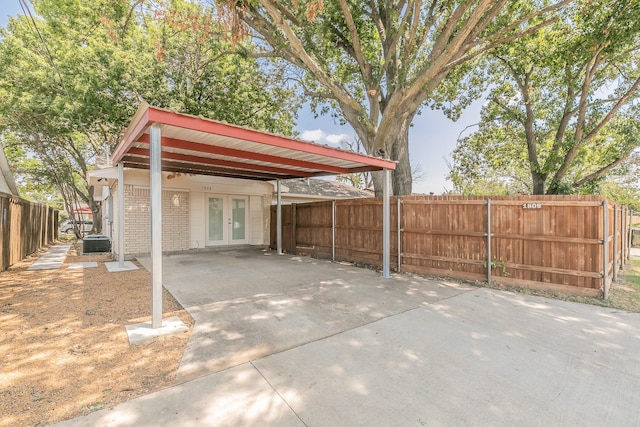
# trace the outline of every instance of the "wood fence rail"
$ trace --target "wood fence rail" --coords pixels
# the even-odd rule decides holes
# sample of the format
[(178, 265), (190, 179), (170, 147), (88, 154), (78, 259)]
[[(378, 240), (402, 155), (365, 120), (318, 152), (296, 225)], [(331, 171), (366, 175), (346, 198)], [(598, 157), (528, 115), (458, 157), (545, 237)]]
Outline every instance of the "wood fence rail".
[[(427, 196), (392, 197), (391, 224), (391, 266), (400, 271), (447, 276), (456, 278), (487, 281), (505, 285), (521, 286), (608, 298), (609, 287), (629, 258), (631, 211), (597, 196), (515, 196), (493, 197)], [(382, 199), (372, 198), (288, 205), (282, 207), (283, 249), (287, 253), (310, 254), (318, 257), (382, 266)], [(275, 248), (276, 230), (275, 207), (271, 207), (271, 247)]]
[(2, 241), (0, 248), (0, 271), (4, 271), (17, 262), (41, 248), (55, 241), (58, 236), (58, 211), (50, 207), (25, 200), (11, 195), (0, 193), (0, 211), (2, 215), (0, 223), (0, 234)]

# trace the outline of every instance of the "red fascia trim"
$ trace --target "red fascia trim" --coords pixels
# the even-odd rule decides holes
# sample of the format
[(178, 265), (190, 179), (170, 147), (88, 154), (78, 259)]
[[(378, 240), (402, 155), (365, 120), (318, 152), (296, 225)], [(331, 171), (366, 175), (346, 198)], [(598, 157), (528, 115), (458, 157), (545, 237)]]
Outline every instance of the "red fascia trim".
[[(323, 164), (315, 162), (305, 161), (241, 150), (193, 142), (174, 138), (162, 137), (162, 145), (163, 147), (180, 149), (218, 155), (261, 161), (283, 165), (330, 172), (338, 174), (342, 174), (351, 173), (351, 169)], [(149, 143), (150, 139), (149, 134), (142, 134), (137, 142)]]
[[(282, 175), (270, 173), (254, 171), (240, 170), (231, 168), (217, 167), (199, 164), (187, 164), (176, 161), (166, 160), (162, 160), (162, 172), (179, 172), (187, 174), (194, 174), (218, 176), (223, 176), (239, 178), (268, 180), (285, 179), (295, 177), (291, 175)], [(148, 158), (133, 156), (128, 154), (123, 157), (123, 161), (126, 166), (134, 168), (138, 168), (149, 169), (149, 165)]]
[(228, 137), (255, 142), (267, 145), (309, 153), (342, 160), (355, 162), (378, 167), (382, 169), (395, 169), (395, 162), (343, 151), (310, 143), (239, 127), (196, 117), (189, 116), (149, 107), (149, 121)]
[[(299, 171), (275, 167), (238, 162), (226, 160), (195, 156), (177, 153), (166, 152), (162, 151), (162, 159), (173, 160), (189, 164), (204, 164), (218, 166), (222, 166), (242, 171), (258, 171), (286, 175), (298, 175), (301, 177), (309, 177), (314, 176), (312, 172)], [(138, 148), (133, 148), (128, 151), (128, 154), (136, 156), (149, 157), (150, 153), (148, 149)]]
[[(117, 164), (128, 150), (132, 144), (134, 142), (145, 132), (147, 127), (150, 125), (149, 120), (149, 109), (147, 109), (139, 120), (135, 125), (132, 130), (128, 133), (126, 137), (117, 148), (112, 158), (113, 164)], [(132, 123), (130, 126), (134, 124)]]

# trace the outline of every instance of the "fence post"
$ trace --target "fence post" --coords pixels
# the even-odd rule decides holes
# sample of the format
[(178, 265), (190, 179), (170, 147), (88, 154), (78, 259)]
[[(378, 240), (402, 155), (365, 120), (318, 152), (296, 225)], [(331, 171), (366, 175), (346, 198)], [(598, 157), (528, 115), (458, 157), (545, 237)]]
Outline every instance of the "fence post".
[(627, 231), (627, 237), (628, 235), (627, 242), (627, 262), (631, 257), (631, 246), (633, 234), (631, 234), (631, 228), (633, 225), (633, 212), (630, 208), (629, 211), (629, 227)]
[(626, 229), (627, 235), (627, 262), (630, 258), (631, 253), (632, 235), (632, 230), (633, 212), (630, 208), (629, 210), (629, 217), (627, 231)]
[(613, 268), (612, 277), (613, 281), (617, 281), (618, 259), (618, 237), (617, 239), (618, 231), (618, 206), (614, 204), (613, 219)]
[(603, 206), (603, 297), (605, 300), (608, 299), (608, 295), (609, 291), (608, 286), (608, 261), (609, 257), (608, 230), (608, 202), (609, 201), (605, 200), (602, 202)]
[(627, 208), (623, 206), (620, 213), (620, 223), (621, 221), (620, 228), (621, 245), (620, 264), (620, 270), (624, 270), (626, 263), (626, 236), (625, 232), (627, 219), (626, 218), (626, 210)]
[(0, 242), (0, 271), (5, 271), (8, 267), (6, 261), (6, 256), (7, 252), (9, 235), (8, 231), (7, 222), (7, 218), (9, 199), (1, 195), (0, 196), (0, 207), (2, 210), (2, 216), (0, 224), (0, 238), (2, 239)]
[(295, 203), (292, 203), (290, 212), (291, 224), (290, 230), (291, 254), (297, 254), (297, 242), (296, 238), (297, 232), (297, 207)]
[(492, 253), (491, 246), (491, 199), (487, 199), (487, 234), (486, 232), (487, 240), (487, 283), (491, 283), (492, 280), (491, 271), (492, 262), (491, 257)]
[(401, 207), (402, 201), (399, 196), (397, 199), (397, 272), (401, 272), (402, 245), (402, 241), (401, 234), (402, 233), (401, 226)]
[(336, 200), (333, 200), (332, 205), (332, 261), (335, 261), (336, 243)]

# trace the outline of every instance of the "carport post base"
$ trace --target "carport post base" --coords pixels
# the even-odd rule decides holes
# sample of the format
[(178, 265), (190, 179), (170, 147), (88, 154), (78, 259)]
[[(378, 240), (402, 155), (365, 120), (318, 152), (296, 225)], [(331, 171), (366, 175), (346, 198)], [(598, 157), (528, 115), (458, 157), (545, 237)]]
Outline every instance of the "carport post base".
[(153, 328), (150, 322), (127, 325), (126, 329), (130, 345), (136, 345), (156, 338), (160, 336), (173, 335), (185, 332), (188, 332), (188, 327), (176, 316), (165, 319), (163, 325), (158, 328)]

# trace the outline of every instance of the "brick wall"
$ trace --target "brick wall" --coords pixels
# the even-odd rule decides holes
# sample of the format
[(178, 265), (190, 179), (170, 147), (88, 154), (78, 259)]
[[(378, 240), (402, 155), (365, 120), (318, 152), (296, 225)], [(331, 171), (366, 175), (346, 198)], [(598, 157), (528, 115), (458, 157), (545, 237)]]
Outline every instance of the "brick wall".
[[(144, 254), (150, 252), (151, 225), (150, 210), (150, 189), (129, 185), (124, 185), (125, 207), (125, 254)], [(189, 192), (174, 190), (162, 190), (162, 229), (163, 251), (179, 251), (189, 249)]]
[(263, 228), (263, 244), (268, 245), (270, 241), (270, 228), (271, 216), (270, 218), (272, 199), (272, 194), (267, 194), (263, 196), (263, 213), (264, 217)]

